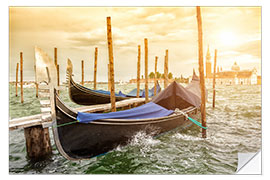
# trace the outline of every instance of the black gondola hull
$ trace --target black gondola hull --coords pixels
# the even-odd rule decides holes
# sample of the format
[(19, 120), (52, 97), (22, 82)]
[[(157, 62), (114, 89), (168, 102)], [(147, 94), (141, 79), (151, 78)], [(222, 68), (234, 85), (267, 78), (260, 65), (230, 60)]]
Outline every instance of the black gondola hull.
[[(82, 105), (90, 105), (103, 104), (110, 103), (110, 95), (99, 93), (95, 92), (90, 89), (89, 89), (77, 84), (77, 83), (73, 81), (72, 77), (70, 77), (69, 84), (69, 96), (72, 101), (77, 104)], [(119, 101), (131, 98), (132, 97), (124, 97), (116, 96), (116, 101)]]
[[(107, 152), (112, 150), (118, 146), (127, 144), (132, 137), (139, 131), (143, 131), (154, 136), (158, 135), (165, 132), (169, 131), (178, 127), (184, 128), (190, 126), (191, 122), (182, 115), (173, 115), (162, 118), (159, 118), (151, 120), (141, 120), (139, 121), (130, 119), (125, 121), (121, 120), (100, 120), (85, 124), (83, 123), (79, 123), (69, 124), (76, 121), (76, 113), (70, 110), (56, 97), (56, 121), (57, 131), (56, 131), (58, 139), (56, 140), (61, 144), (61, 148), (65, 155), (67, 159), (87, 159)], [(195, 114), (197, 108), (188, 108), (189, 114)]]

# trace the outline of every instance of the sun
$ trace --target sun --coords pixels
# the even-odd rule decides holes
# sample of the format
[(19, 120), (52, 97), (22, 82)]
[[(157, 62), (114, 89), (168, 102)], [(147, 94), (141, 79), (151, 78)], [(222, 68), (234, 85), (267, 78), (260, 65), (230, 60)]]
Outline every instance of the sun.
[(234, 32), (230, 31), (224, 31), (220, 33), (219, 36), (220, 43), (225, 46), (231, 46), (236, 44), (237, 42), (237, 37)]

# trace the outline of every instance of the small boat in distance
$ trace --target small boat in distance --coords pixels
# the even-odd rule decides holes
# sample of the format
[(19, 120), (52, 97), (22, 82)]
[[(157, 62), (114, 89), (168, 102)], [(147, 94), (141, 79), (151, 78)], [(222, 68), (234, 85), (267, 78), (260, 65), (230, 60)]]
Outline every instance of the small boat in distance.
[[(70, 99), (75, 103), (81, 105), (90, 105), (103, 104), (110, 103), (110, 91), (100, 90), (94, 90), (83, 86), (75, 82), (72, 77), (73, 67), (72, 63), (68, 58), (67, 65), (67, 78), (69, 94)], [(136, 94), (137, 90), (133, 89), (130, 93), (126, 94), (125, 94), (120, 91), (118, 92), (120, 93), (115, 93), (116, 102), (117, 101), (119, 101), (131, 98), (136, 98)], [(152, 97), (154, 94), (154, 86), (153, 88), (149, 90), (149, 97)], [(140, 97), (145, 97), (144, 94), (144, 90), (140, 90)], [(159, 93), (161, 89), (158, 83), (157, 84), (157, 93)]]

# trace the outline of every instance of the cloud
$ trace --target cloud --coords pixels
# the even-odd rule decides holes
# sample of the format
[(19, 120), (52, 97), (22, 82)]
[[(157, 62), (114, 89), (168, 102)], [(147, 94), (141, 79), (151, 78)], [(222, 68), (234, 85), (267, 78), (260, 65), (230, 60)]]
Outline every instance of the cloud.
[[(10, 66), (15, 67), (15, 60), (17, 60), (17, 52), (26, 47), (30, 49), (37, 43), (48, 49), (55, 47), (59, 47), (59, 56), (63, 50), (63, 58), (68, 55), (74, 57), (83, 59), (89, 55), (89, 49), (96, 46), (99, 47), (99, 54), (106, 59), (107, 45), (106, 16), (112, 16), (112, 25), (113, 43), (115, 52), (114, 54), (118, 63), (125, 66), (117, 71), (135, 72), (134, 67), (129, 65), (131, 61), (125, 61), (132, 58), (132, 63), (136, 65), (135, 63), (137, 55), (137, 45), (141, 45), (143, 58), (144, 38), (148, 38), (149, 46), (149, 62), (153, 63), (154, 56), (158, 56), (161, 70), (163, 65), (165, 49), (169, 49), (169, 63), (173, 74), (188, 71), (192, 72), (192, 68), (197, 64), (197, 32), (196, 11), (196, 7), (10, 7), (10, 43), (12, 60)], [(207, 43), (212, 48), (218, 48), (218, 53), (220, 57), (220, 63), (229, 64), (230, 60), (238, 57), (260, 59), (261, 55), (261, 15), (260, 8), (245, 7), (202, 7), (202, 12), (204, 43), (204, 47), (207, 48)], [(220, 43), (218, 38), (221, 32), (227, 30), (233, 32), (237, 38), (237, 43), (233, 46), (225, 46)], [(33, 58), (25, 53), (25, 59), (33, 60)]]
[(261, 59), (261, 40), (250, 40), (252, 41), (248, 41), (244, 43), (237, 47), (237, 51), (240, 53), (245, 54), (249, 54), (257, 58)]
[(149, 16), (145, 19), (148, 21), (154, 22), (163, 21), (169, 21), (175, 19), (175, 16), (174, 15), (169, 13), (167, 14), (166, 14), (162, 12), (162, 13), (157, 14)]

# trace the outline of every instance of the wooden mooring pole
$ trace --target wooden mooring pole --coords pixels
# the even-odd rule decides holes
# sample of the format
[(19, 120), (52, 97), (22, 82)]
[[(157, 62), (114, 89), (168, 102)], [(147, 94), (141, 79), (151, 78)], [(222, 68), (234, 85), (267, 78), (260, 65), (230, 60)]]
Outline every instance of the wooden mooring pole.
[(82, 60), (81, 63), (82, 74), (82, 78), (81, 85), (84, 85), (84, 60)]
[(215, 96), (216, 92), (215, 88), (216, 80), (215, 82), (216, 76), (216, 68), (217, 54), (217, 49), (215, 49), (214, 63), (214, 67), (213, 80), (213, 108), (215, 108)]
[(144, 39), (145, 49), (145, 102), (147, 103), (149, 101), (148, 88), (148, 42), (147, 38)]
[[(59, 88), (60, 84), (60, 78), (59, 67), (57, 55), (57, 49), (55, 46), (54, 51), (54, 61), (57, 73), (57, 85)], [(57, 90), (58, 93), (61, 93), (59, 92), (61, 91)]]
[[(60, 74), (59, 69), (59, 65), (58, 63), (56, 67), (57, 73), (57, 85), (59, 88), (60, 84)], [(59, 94), (59, 91), (58, 92)]]
[(141, 51), (140, 45), (138, 45), (138, 54), (137, 69), (137, 93), (136, 97), (139, 98), (140, 94), (140, 65)]
[(115, 99), (115, 93), (114, 76), (114, 66), (113, 53), (112, 38), (111, 21), (111, 17), (107, 17), (107, 33), (108, 49), (109, 60), (110, 74), (110, 87), (111, 85), (110, 92), (111, 107), (111, 111), (113, 112), (116, 112)]
[(156, 83), (157, 79), (157, 64), (158, 58), (159, 57), (155, 56), (155, 70), (154, 83), (154, 96), (156, 96), (157, 92), (157, 81)]
[(26, 145), (27, 157), (32, 161), (37, 161), (42, 160), (46, 158), (51, 155), (52, 151), (49, 134), (49, 129), (47, 128), (43, 128), (42, 125), (37, 125), (39, 126), (31, 126), (33, 127), (24, 128), (24, 133), (26, 141)]
[(21, 103), (25, 102), (24, 101), (23, 96), (23, 52), (20, 52), (20, 79), (21, 93)]
[(111, 88), (110, 79), (110, 64), (106, 65), (108, 66), (108, 90), (109, 92)]
[(165, 89), (168, 85), (168, 50), (167, 48), (164, 62), (164, 87)]
[(55, 46), (54, 51), (54, 61), (56, 67), (58, 63), (57, 60), (57, 48)]
[(16, 98), (18, 95), (18, 75), (19, 63), (17, 63), (16, 70), (16, 85), (15, 83), (16, 91)]
[(95, 50), (95, 54), (94, 69), (94, 90), (96, 90), (97, 75), (97, 59), (98, 53), (98, 49), (96, 46)]
[[(203, 41), (202, 24), (201, 15), (201, 11), (199, 6), (197, 6), (196, 9), (197, 16), (198, 34), (198, 43), (199, 67), (200, 79), (201, 97), (201, 116), (202, 126), (206, 127), (206, 118), (205, 95), (205, 86), (204, 71), (203, 54)], [(206, 129), (202, 128), (202, 137), (205, 138), (206, 138)]]

